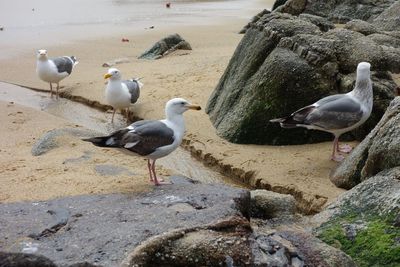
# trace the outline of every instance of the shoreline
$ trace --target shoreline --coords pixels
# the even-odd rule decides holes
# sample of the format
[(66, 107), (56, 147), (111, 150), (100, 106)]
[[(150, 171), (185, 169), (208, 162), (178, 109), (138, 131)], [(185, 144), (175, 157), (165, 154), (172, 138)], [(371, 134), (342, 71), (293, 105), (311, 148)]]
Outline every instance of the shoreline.
[[(35, 9), (32, 2), (32, 12), (30, 7), (18, 7), (18, 11), (32, 21), (33, 25), (18, 25), (14, 17), (7, 23), (7, 18), (0, 22), (0, 26), (4, 28), (0, 33), (0, 40), (3, 44), (3, 52), (0, 56), (0, 60), (5, 60), (27, 54), (23, 51), (31, 49), (33, 55), (38, 49), (70, 45), (81, 42), (114, 37), (136, 36), (146, 34), (147, 31), (153, 31), (149, 27), (153, 26), (155, 30), (170, 31), (175, 28), (195, 26), (211, 26), (215, 24), (220, 24), (228, 20), (250, 20), (257, 10), (264, 8), (272, 7), (274, 1), (268, 0), (252, 0), (250, 4), (246, 1), (198, 1), (176, 2), (171, 9), (166, 9), (163, 2), (156, 3), (151, 2), (149, 7), (144, 8), (145, 14), (138, 18), (130, 18), (130, 13), (125, 10), (142, 4), (133, 2), (125, 7), (121, 18), (118, 17), (117, 13), (113, 16), (108, 15), (105, 19), (100, 18), (96, 19), (90, 14), (91, 18), (87, 21), (82, 17), (71, 23), (67, 17), (60, 21), (55, 18), (46, 20), (36, 19), (32, 17), (47, 17), (54, 7), (41, 6), (45, 10)], [(219, 5), (226, 4), (230, 2), (236, 6), (225, 9)], [(6, 16), (16, 11), (14, 6), (7, 12), (2, 15)], [(106, 12), (107, 6), (102, 6), (98, 12)], [(150, 6), (154, 9), (160, 9), (148, 14)], [(117, 5), (123, 6), (128, 3), (121, 3)], [(50, 0), (43, 0), (43, 4)], [(115, 9), (114, 4), (110, 7)], [(211, 7), (206, 8), (210, 3)], [(48, 5), (52, 5), (51, 0)], [(15, 23), (10, 25), (8, 23)]]

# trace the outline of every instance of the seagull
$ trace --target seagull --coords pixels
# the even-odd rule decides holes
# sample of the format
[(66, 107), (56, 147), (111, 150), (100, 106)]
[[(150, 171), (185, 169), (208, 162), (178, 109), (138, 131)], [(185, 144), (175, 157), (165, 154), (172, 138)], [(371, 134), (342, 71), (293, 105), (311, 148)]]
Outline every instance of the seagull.
[(140, 90), (144, 85), (138, 80), (140, 79), (121, 80), (121, 73), (118, 69), (114, 68), (110, 68), (104, 76), (105, 80), (106, 79), (110, 78), (105, 90), (106, 101), (113, 107), (113, 113), (111, 122), (113, 123), (115, 113), (117, 109), (129, 108), (131, 104), (135, 104), (140, 94)]
[(49, 59), (47, 56), (47, 50), (38, 50), (37, 55), (37, 64), (36, 71), (40, 79), (50, 84), (50, 89), (51, 97), (53, 97), (53, 92), (52, 83), (56, 83), (57, 85), (56, 97), (58, 100), (59, 94), (59, 82), (70, 75), (75, 65), (79, 63), (75, 56), (66, 56)]
[(360, 62), (357, 67), (357, 74), (355, 86), (353, 90), (346, 94), (338, 94), (325, 97), (311, 105), (302, 108), (296, 111), (287, 117), (270, 120), (270, 122), (279, 122), (282, 128), (304, 127), (308, 129), (316, 129), (334, 134), (333, 149), (331, 159), (335, 161), (341, 161), (345, 158), (336, 152), (349, 153), (352, 149), (349, 145), (339, 146), (339, 137), (344, 133), (352, 130), (363, 124), (369, 117), (371, 113), (373, 104), (373, 96), (372, 83), (370, 77), (370, 63), (366, 62)]
[(88, 141), (99, 147), (113, 147), (121, 149), (123, 152), (127, 152), (146, 157), (148, 160), (147, 164), (150, 176), (150, 181), (156, 185), (165, 184), (163, 180), (157, 178), (155, 170), (155, 163), (157, 159), (168, 155), (176, 149), (181, 144), (185, 130), (185, 126), (183, 113), (189, 109), (196, 110), (201, 110), (200, 106), (191, 104), (186, 100), (182, 98), (175, 98), (170, 100), (166, 103), (165, 110), (166, 119), (160, 120), (143, 120), (135, 122), (125, 128), (119, 130), (109, 135), (84, 139), (82, 141)]

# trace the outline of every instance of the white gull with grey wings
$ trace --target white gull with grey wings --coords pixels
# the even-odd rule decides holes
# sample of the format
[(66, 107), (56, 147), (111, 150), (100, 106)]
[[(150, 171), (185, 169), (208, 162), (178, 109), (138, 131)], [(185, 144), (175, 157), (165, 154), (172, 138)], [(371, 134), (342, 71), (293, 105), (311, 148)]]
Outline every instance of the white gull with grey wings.
[(83, 140), (91, 142), (96, 146), (105, 147), (113, 147), (122, 149), (126, 152), (132, 152), (141, 156), (148, 158), (148, 167), (151, 181), (158, 185), (160, 184), (155, 172), (155, 161), (159, 158), (164, 157), (171, 153), (181, 144), (185, 130), (185, 126), (183, 113), (189, 109), (200, 110), (200, 106), (190, 104), (189, 102), (181, 98), (175, 98), (168, 101), (165, 108), (166, 119), (160, 120), (144, 120), (135, 122), (123, 129), (117, 131), (107, 136), (95, 137)]
[(364, 123), (369, 117), (371, 113), (373, 104), (373, 96), (372, 83), (370, 77), (370, 64), (366, 62), (358, 63), (356, 83), (354, 89), (350, 92), (346, 94), (339, 94), (325, 97), (311, 105), (307, 106), (296, 111), (287, 117), (271, 120), (271, 122), (279, 122), (282, 128), (304, 127), (308, 129), (314, 129), (332, 133), (335, 136), (333, 144), (333, 150), (331, 160), (340, 161), (344, 158), (336, 152), (342, 152), (347, 153), (351, 151), (351, 147), (347, 146), (339, 147), (338, 142), (340, 135), (344, 133), (352, 130)]
[(128, 109), (132, 104), (136, 103), (140, 95), (140, 89), (144, 86), (138, 79), (122, 80), (122, 76), (120, 71), (115, 68), (110, 68), (104, 76), (105, 79), (109, 79), (105, 91), (105, 96), (107, 103), (113, 107), (113, 113), (112, 117), (111, 122), (113, 122), (115, 113), (117, 109)]
[(75, 56), (66, 56), (54, 58), (49, 59), (47, 55), (47, 50), (38, 50), (37, 55), (37, 61), (36, 72), (40, 79), (50, 84), (50, 89), (51, 97), (53, 96), (53, 92), (52, 83), (57, 83), (56, 93), (56, 97), (58, 100), (59, 92), (59, 82), (63, 79), (71, 75), (72, 71), (74, 67), (78, 62)]

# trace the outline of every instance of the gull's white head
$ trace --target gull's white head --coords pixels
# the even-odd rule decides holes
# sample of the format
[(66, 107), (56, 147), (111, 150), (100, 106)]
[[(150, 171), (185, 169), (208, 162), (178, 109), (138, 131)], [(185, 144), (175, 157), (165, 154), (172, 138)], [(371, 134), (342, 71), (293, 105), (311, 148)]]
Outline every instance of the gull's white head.
[(104, 79), (108, 79), (109, 78), (111, 80), (120, 80), (122, 76), (121, 77), (121, 73), (118, 69), (114, 68), (110, 68), (106, 74), (104, 75)]
[(37, 58), (40, 60), (46, 60), (47, 58), (47, 50), (41, 49), (42, 50), (38, 50), (37, 53)]
[(182, 98), (173, 98), (166, 103), (166, 107), (165, 108), (167, 116), (169, 115), (178, 114), (182, 114), (186, 111), (190, 109), (195, 110), (201, 110), (201, 107), (197, 105), (194, 105), (190, 103), (186, 100)]
[(357, 77), (360, 78), (369, 78), (370, 76), (370, 70), (371, 64), (367, 62), (360, 62), (357, 67)]

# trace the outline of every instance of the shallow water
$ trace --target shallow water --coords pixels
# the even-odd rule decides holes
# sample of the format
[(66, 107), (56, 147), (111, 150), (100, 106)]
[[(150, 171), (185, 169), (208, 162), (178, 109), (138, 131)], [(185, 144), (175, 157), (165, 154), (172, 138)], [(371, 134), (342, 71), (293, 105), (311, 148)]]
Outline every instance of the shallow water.
[[(34, 91), (29, 89), (14, 85), (0, 82), (0, 101), (13, 102), (17, 104), (29, 107), (49, 113), (55, 116), (60, 117), (72, 123), (83, 126), (89, 129), (104, 133), (109, 133), (115, 130), (126, 126), (126, 119), (119, 114), (115, 115), (115, 124), (110, 124), (111, 113), (102, 112), (98, 110), (76, 102), (61, 98), (59, 100), (51, 99), (48, 93)], [(190, 155), (190, 153), (181, 148), (179, 148), (167, 157), (158, 160), (157, 163), (168, 169), (172, 170), (174, 174), (179, 174), (204, 183), (222, 183), (240, 187), (244, 186), (226, 177), (219, 173), (208, 168)]]
[(117, 25), (122, 24), (134, 26), (137, 22), (149, 20), (167, 21), (169, 22), (178, 21), (183, 17), (198, 18), (213, 17), (217, 14), (220, 16), (235, 16), (246, 15), (246, 10), (254, 4), (254, 0), (210, 0), (206, 1), (202, 0), (171, 1), (171, 8), (166, 8), (164, 4), (170, 1), (162, 0), (53, 0), (37, 0), (33, 1), (19, 0), (8, 1), (0, 0), (0, 10), (1, 24), (9, 29), (20, 28), (48, 28), (63, 25), (81, 25), (94, 24), (99, 25), (112, 24)]
[[(139, 32), (147, 30), (152, 26), (158, 29), (170, 29), (177, 26), (198, 25), (206, 24), (211, 25), (217, 20), (228, 18), (249, 18), (264, 8), (270, 8), (274, 1), (268, 0), (219, 0), (210, 1), (205, 0), (179, 1), (149, 0), (38, 0), (31, 1), (21, 0), (7, 1), (0, 0), (0, 27), (5, 28), (0, 33), (0, 42), (2, 46), (2, 53), (0, 53), (0, 59), (8, 58), (24, 52), (29, 49), (34, 53), (33, 47), (48, 47), (76, 41), (115, 35), (131, 32)], [(171, 8), (165, 8), (165, 2), (171, 2)]]

